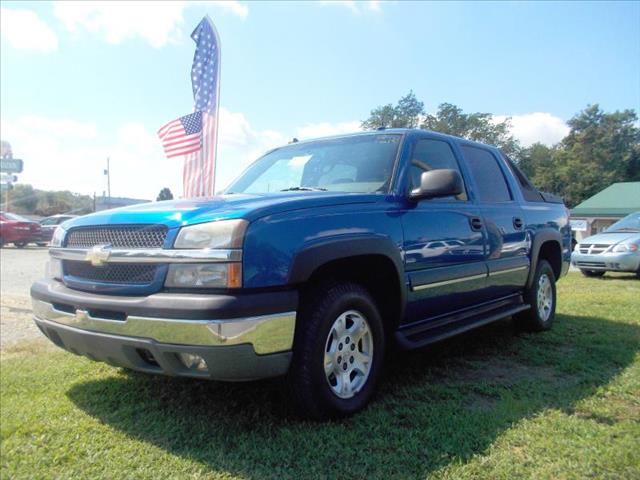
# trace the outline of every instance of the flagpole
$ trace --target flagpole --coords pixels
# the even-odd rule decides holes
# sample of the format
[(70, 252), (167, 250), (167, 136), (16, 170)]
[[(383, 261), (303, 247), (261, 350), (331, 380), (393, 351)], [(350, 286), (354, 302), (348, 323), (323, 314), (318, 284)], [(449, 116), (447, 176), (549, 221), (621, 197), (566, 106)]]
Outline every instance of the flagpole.
[(216, 26), (207, 14), (207, 20), (211, 26), (214, 33), (217, 47), (218, 66), (217, 70), (216, 87), (217, 91), (216, 96), (216, 109), (215, 132), (215, 138), (214, 155), (215, 161), (213, 167), (213, 181), (212, 183), (213, 195), (215, 195), (215, 188), (217, 164), (219, 159), (218, 156), (218, 137), (219, 123), (220, 101), (220, 93), (221, 61), (221, 47), (219, 35)]

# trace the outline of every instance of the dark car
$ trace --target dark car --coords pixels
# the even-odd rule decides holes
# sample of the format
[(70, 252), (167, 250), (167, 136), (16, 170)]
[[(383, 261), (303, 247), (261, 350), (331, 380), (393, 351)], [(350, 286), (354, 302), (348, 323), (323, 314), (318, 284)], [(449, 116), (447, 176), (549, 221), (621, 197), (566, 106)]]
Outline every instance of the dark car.
[(42, 242), (41, 233), (41, 228), (40, 224), (13, 213), (5, 212), (0, 212), (0, 246), (7, 244), (12, 243), (19, 248), (23, 248), (29, 243), (36, 243), (42, 246), (47, 244)]
[(556, 283), (568, 270), (571, 251), (568, 211), (559, 197), (537, 191), (517, 167), (495, 147), (423, 130), (392, 129), (295, 143), (272, 150), (249, 167), (222, 195), (139, 205), (78, 217), (59, 226), (52, 239), (48, 277), (32, 285), (33, 310), (38, 327), (56, 345), (94, 360), (149, 373), (232, 381), (285, 376), (289, 399), (302, 415), (320, 419), (353, 413), (363, 408), (373, 396), (385, 358), (405, 349), (420, 347), (512, 315), (520, 328), (532, 331), (550, 330), (555, 318)]
[(62, 214), (58, 214), (60, 215), (55, 215), (45, 218), (40, 221), (40, 224), (42, 228), (41, 236), (41, 240), (40, 244), (44, 245), (51, 241), (52, 237), (57, 226), (68, 220), (72, 219), (76, 217), (76, 215)]

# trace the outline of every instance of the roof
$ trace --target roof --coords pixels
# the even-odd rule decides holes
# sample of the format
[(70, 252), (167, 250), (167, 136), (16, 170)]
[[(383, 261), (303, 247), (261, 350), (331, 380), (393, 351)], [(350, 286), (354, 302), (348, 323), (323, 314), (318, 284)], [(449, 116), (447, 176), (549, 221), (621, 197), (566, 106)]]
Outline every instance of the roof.
[(629, 214), (640, 210), (640, 182), (620, 182), (613, 184), (591, 197), (581, 203), (571, 210), (571, 216), (625, 216)]

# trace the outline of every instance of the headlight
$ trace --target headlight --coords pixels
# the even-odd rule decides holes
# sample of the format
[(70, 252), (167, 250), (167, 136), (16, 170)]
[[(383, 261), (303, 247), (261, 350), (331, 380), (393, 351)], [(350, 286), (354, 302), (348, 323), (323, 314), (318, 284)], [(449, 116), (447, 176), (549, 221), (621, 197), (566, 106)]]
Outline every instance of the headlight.
[(612, 251), (617, 253), (622, 252), (634, 252), (638, 251), (638, 245), (633, 243), (620, 243), (622, 244), (615, 245)]
[(63, 243), (66, 232), (62, 227), (58, 226), (55, 230), (52, 237), (50, 244), (51, 247), (61, 247)]
[(174, 243), (174, 248), (178, 249), (217, 248), (225, 249), (230, 248), (241, 248), (245, 231), (248, 224), (246, 220), (237, 219), (239, 220), (225, 220), (198, 224), (181, 228)]
[(236, 288), (241, 287), (242, 280), (241, 263), (215, 263), (213, 264), (171, 264), (165, 282), (165, 286), (177, 288)]

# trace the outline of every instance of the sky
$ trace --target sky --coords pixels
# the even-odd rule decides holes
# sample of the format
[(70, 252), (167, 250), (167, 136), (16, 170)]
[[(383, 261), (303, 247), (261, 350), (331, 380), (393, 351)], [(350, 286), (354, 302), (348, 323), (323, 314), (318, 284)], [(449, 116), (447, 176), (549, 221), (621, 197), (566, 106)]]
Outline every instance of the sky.
[(375, 106), (395, 102), (412, 89), (430, 113), (442, 102), (454, 103), (467, 112), (490, 112), (499, 118), (511, 116), (514, 135), (526, 146), (537, 141), (551, 145), (568, 133), (567, 120), (590, 104), (599, 103), (604, 110), (640, 109), (640, 2), (381, 2), (377, 1), (291, 2), (5, 2), (1, 3), (0, 136), (11, 144), (15, 158), (23, 158), (25, 167), (18, 181), (42, 189), (61, 189), (100, 196), (106, 188), (106, 158), (110, 156), (112, 196), (154, 199), (162, 187), (169, 187), (176, 196), (182, 195), (182, 160), (165, 158), (155, 132), (166, 122), (191, 112), (194, 107), (189, 75), (195, 46), (189, 35), (205, 13), (213, 19), (221, 39), (221, 107), (216, 190), (224, 187), (262, 153), (295, 137), (303, 139), (355, 131)]

